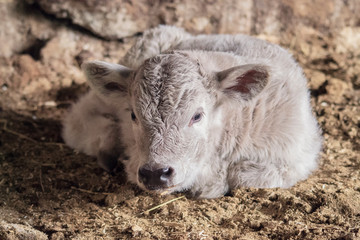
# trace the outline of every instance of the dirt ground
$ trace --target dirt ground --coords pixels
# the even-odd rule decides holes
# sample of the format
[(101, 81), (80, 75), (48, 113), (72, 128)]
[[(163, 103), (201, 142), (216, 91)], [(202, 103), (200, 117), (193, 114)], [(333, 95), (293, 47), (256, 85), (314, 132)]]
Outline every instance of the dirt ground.
[(35, 43), (28, 50), (0, 60), (0, 239), (300, 239), (360, 239), (360, 51), (359, 45), (360, 29), (348, 28), (336, 36), (325, 36), (311, 31), (305, 32), (300, 36), (288, 36), (282, 39), (275, 36), (259, 36), (288, 48), (303, 67), (309, 82), (315, 114), (323, 131), (324, 143), (318, 170), (308, 179), (289, 189), (261, 189), (243, 188), (234, 190), (229, 196), (208, 200), (189, 199), (181, 194), (165, 196), (152, 195), (127, 182), (121, 165), (112, 176), (97, 166), (95, 159), (74, 151), (64, 145), (61, 135), (61, 120), (70, 104), (87, 91), (85, 80), (77, 64), (85, 58), (95, 58), (116, 62), (122, 57), (134, 39), (127, 39), (123, 41), (105, 41), (71, 27), (56, 24), (56, 34), (47, 41)]

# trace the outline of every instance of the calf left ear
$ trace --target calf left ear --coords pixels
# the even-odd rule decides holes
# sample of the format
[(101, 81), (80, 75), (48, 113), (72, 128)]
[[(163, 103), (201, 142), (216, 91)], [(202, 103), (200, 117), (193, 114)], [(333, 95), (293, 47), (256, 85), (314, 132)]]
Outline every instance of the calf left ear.
[(245, 65), (238, 66), (216, 73), (217, 78), (220, 83), (220, 88), (227, 94), (234, 96), (239, 96), (245, 100), (250, 100), (261, 92), (268, 83), (269, 75), (268, 67), (264, 65), (249, 64)]
[(123, 96), (127, 94), (128, 87), (132, 70), (124, 66), (117, 64), (109, 63), (101, 61), (89, 61), (91, 62), (86, 62), (81, 65), (82, 70), (84, 71), (87, 78), (89, 84), (91, 88), (102, 95), (108, 97), (112, 97)]

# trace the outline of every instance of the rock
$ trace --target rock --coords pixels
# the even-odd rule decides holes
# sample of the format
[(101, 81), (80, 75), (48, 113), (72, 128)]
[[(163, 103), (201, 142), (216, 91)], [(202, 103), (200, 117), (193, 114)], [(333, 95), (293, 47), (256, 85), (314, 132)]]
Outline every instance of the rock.
[(29, 226), (24, 225), (20, 224), (14, 224), (8, 223), (4, 221), (0, 221), (0, 239), (5, 240), (25, 239), (28, 240), (46, 240), (49, 238), (44, 233), (37, 230)]
[(313, 70), (315, 71), (312, 71), (308, 74), (310, 79), (309, 80), (309, 84), (311, 89), (313, 90), (317, 90), (324, 84), (326, 80), (326, 76), (323, 72), (317, 71)]
[(356, 26), (360, 19), (360, 15), (356, 14), (360, 11), (360, 2), (356, 0), (343, 1), (339, 0), (313, 0), (290, 1), (286, 0), (274, 1), (245, 0), (241, 1), (231, 0), (202, 0), (196, 1), (186, 0), (162, 1), (158, 0), (152, 1), (141, 0), (137, 1), (119, 0), (108, 1), (94, 0), (75, 1), (71, 0), (26, 0), (30, 2), (35, 2), (46, 12), (60, 18), (70, 19), (74, 23), (106, 39), (117, 39), (131, 36), (146, 29), (162, 24), (181, 26), (194, 33), (228, 33), (267, 34), (274, 35), (285, 32), (298, 33), (302, 26), (308, 26), (327, 34), (336, 32), (346, 26)]
[(10, 0), (0, 1), (0, 42), (2, 43), (0, 46), (0, 57), (7, 57), (11, 56), (15, 53), (19, 53), (30, 49), (35, 45), (50, 38), (54, 33), (53, 29), (50, 27), (50, 23), (40, 14), (33, 14), (32, 12), (23, 1)]
[(46, 92), (51, 90), (52, 86), (48, 78), (44, 77), (39, 77), (41, 78), (34, 79), (22, 90), (24, 95), (29, 95), (33, 94), (34, 95), (39, 92)]
[(158, 4), (144, 0), (138, 1), (117, 0), (113, 1), (89, 0), (80, 1), (66, 0), (55, 0), (51, 1), (43, 0), (28, 0), (28, 2), (35, 2), (45, 11), (50, 14), (54, 15), (58, 18), (67, 19), (71, 19), (72, 23), (81, 26), (103, 38), (112, 39), (121, 38), (134, 35), (134, 34), (147, 28), (151, 23), (156, 25), (160, 23), (159, 19), (154, 22), (152, 11), (156, 9)]
[(344, 99), (345, 95), (351, 91), (352, 89), (350, 85), (348, 83), (336, 78), (332, 78), (328, 80), (328, 83), (326, 87), (325, 87), (328, 94), (329, 99), (333, 102), (336, 103), (340, 103), (344, 101)]
[(135, 225), (131, 227), (132, 231), (135, 232), (140, 232), (144, 230), (140, 227), (141, 226), (136, 225)]
[(17, 89), (21, 88), (22, 89), (28, 86), (33, 79), (37, 79), (41, 74), (40, 68), (40, 64), (34, 60), (31, 56), (27, 54), (22, 54), (24, 55), (17, 55), (14, 59), (13, 65), (17, 74), (17, 77), (13, 77), (13, 81), (10, 81), (11, 85), (10, 85), (13, 89)]
[(40, 73), (39, 68), (37, 64), (31, 56), (27, 54), (23, 54), (25, 55), (20, 55), (17, 62), (19, 69), (19, 73), (22, 75), (29, 75), (30, 79), (31, 78), (39, 76)]
[(56, 232), (51, 235), (51, 240), (62, 240), (66, 239), (64, 233), (60, 232)]
[(134, 191), (125, 187), (121, 187), (121, 189), (119, 189), (119, 193), (110, 194), (106, 196), (105, 201), (105, 205), (110, 207), (113, 206), (114, 206), (128, 200), (134, 197)]
[(335, 44), (336, 42), (336, 52), (339, 53), (346, 53), (350, 51), (354, 54), (359, 54), (360, 52), (359, 46), (360, 40), (360, 27), (355, 27), (349, 28), (351, 27), (347, 27), (342, 29), (336, 37)]

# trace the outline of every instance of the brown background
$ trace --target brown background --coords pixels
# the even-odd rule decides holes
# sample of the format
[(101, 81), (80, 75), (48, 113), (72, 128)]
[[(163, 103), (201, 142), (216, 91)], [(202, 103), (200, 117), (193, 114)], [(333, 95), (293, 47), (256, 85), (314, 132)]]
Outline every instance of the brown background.
[[(297, 1), (235, 0), (164, 1), (48, 0), (0, 0), (0, 234), (0, 239), (229, 239), (360, 239), (360, 90), (360, 2), (356, 0), (301, 0)], [(243, 33), (253, 35), (281, 45), (291, 51), (299, 62), (309, 80), (314, 112), (324, 132), (324, 145), (319, 168), (310, 178), (289, 189), (258, 189), (244, 188), (233, 191), (233, 195), (211, 200), (195, 200), (182, 198), (150, 212), (143, 212), (162, 203), (183, 195), (157, 196), (141, 191), (135, 186), (126, 183), (124, 173), (120, 167), (112, 176), (98, 168), (94, 159), (73, 151), (64, 145), (60, 135), (61, 127), (60, 121), (70, 104), (87, 91), (87, 85), (78, 64), (86, 59), (99, 59), (118, 63), (136, 37), (145, 30), (160, 24), (170, 24), (182, 27), (193, 33)]]

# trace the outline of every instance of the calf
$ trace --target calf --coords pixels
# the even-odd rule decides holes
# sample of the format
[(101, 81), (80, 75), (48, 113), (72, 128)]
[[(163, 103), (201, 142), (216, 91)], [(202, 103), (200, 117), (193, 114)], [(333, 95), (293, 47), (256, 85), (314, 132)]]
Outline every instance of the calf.
[(278, 46), (252, 37), (241, 35), (205, 35), (193, 36), (178, 28), (166, 26), (161, 26), (147, 32), (137, 41), (124, 58), (122, 65), (97, 61), (85, 62), (82, 66), (92, 90), (75, 104), (64, 121), (63, 137), (68, 145), (87, 154), (97, 157), (100, 166), (109, 171), (115, 167), (118, 159), (123, 161), (129, 181), (138, 184), (141, 188), (157, 192), (171, 192), (187, 190), (195, 196), (202, 198), (213, 198), (221, 196), (231, 189), (243, 186), (248, 187), (268, 188), (279, 187), (287, 188), (304, 179), (317, 167), (317, 159), (321, 146), (321, 137), (317, 123), (311, 111), (309, 92), (306, 86), (307, 82), (302, 70), (287, 51)]

